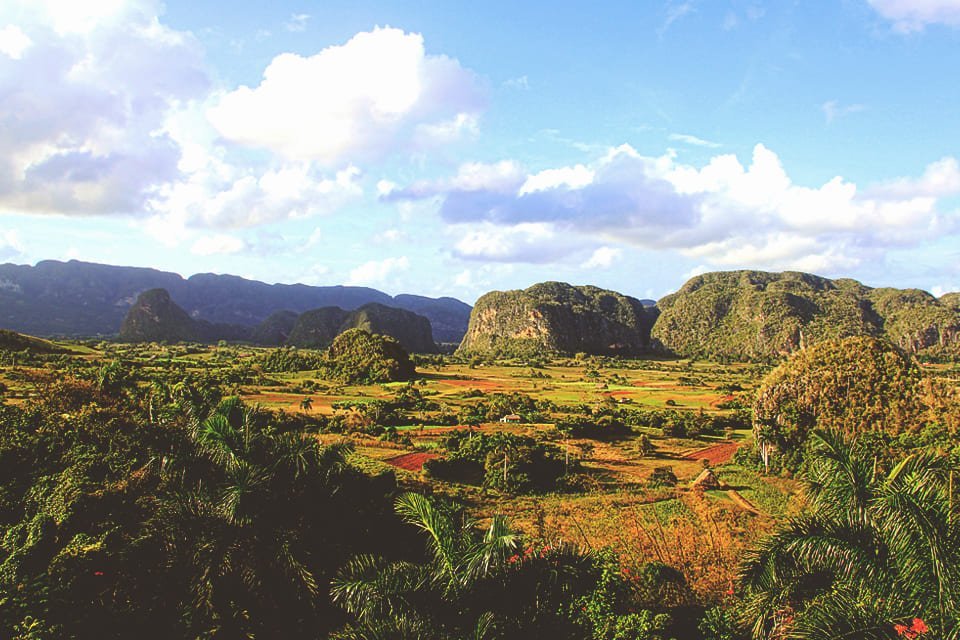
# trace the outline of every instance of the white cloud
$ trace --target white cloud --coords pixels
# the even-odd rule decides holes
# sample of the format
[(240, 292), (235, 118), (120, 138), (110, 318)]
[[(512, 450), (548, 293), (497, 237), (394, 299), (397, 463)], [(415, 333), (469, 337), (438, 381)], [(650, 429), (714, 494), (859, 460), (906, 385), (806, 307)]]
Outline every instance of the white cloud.
[(583, 269), (608, 269), (617, 261), (622, 257), (622, 249), (605, 246), (597, 248), (587, 260), (580, 265)]
[(291, 32), (302, 32), (306, 30), (309, 21), (311, 17), (309, 14), (302, 13), (291, 15), (290, 19), (284, 25), (285, 29)]
[(369, 261), (351, 270), (347, 283), (349, 285), (381, 285), (387, 283), (396, 273), (407, 271), (410, 267), (410, 260), (405, 256), (391, 257), (377, 261)]
[(942, 24), (953, 27), (960, 27), (960, 1), (956, 0), (868, 0), (869, 4), (881, 15), (892, 22), (897, 30), (906, 33), (923, 30), (927, 26), (933, 24)]
[(32, 40), (15, 25), (8, 25), (0, 30), (0, 52), (13, 60), (18, 60), (22, 58), (23, 54), (32, 44)]
[(901, 178), (871, 190), (872, 194), (893, 198), (905, 199), (923, 197), (933, 198), (946, 197), (960, 194), (960, 162), (954, 157), (945, 157), (927, 166), (921, 178)]
[(930, 292), (936, 297), (938, 298), (948, 293), (956, 292), (960, 291), (960, 285), (953, 283), (942, 284), (935, 285), (930, 288)]
[(17, 231), (13, 230), (0, 231), (0, 260), (6, 261), (19, 258), (23, 256), (24, 252), (20, 237)]
[(837, 100), (831, 100), (820, 105), (828, 124), (832, 123), (839, 118), (851, 114), (861, 112), (865, 110), (865, 106), (860, 104), (841, 105)]
[(528, 78), (525, 74), (521, 76), (512, 78), (504, 81), (503, 86), (507, 88), (522, 90), (529, 90), (530, 87)]
[(156, 189), (178, 178), (179, 149), (162, 127), (169, 111), (176, 105), (205, 94), (209, 85), (200, 47), (190, 35), (161, 26), (152, 3), (115, 0), (76, 2), (72, 0), (9, 0), (0, 5), (0, 23), (9, 22), (1, 37), (5, 54), (19, 59), (0, 72), (0, 131), (7, 132), (0, 140), (0, 207), (23, 213), (110, 214), (143, 212)]
[[(942, 198), (960, 193), (960, 166), (953, 157), (931, 163), (919, 178), (902, 178), (864, 190), (839, 176), (815, 187), (794, 184), (776, 153), (758, 143), (747, 165), (731, 154), (718, 155), (701, 167), (680, 163), (672, 151), (658, 157), (645, 157), (627, 145), (613, 148), (592, 163), (544, 170), (518, 179), (516, 164), (482, 165), (484, 172), (460, 170), (453, 179), (392, 191), (392, 199), (432, 199), (439, 202), (439, 214), (450, 226), (455, 257), (503, 262), (543, 263), (564, 260), (587, 248), (606, 247), (612, 250), (631, 245), (645, 248), (676, 250), (711, 265), (839, 272), (882, 258), (886, 250), (912, 247), (960, 232), (957, 216), (942, 213)], [(463, 181), (463, 175), (484, 174), (484, 179)], [(489, 171), (493, 166), (510, 167), (510, 171)], [(508, 174), (510, 179), (491, 179)]]
[(502, 226), (489, 223), (453, 225), (448, 230), (448, 234), (455, 238), (453, 251), (453, 255), (460, 259), (495, 262), (548, 263), (583, 246), (583, 241), (558, 232), (554, 225), (547, 223), (525, 223), (509, 226)]
[(703, 139), (693, 135), (687, 134), (674, 133), (669, 135), (670, 140), (684, 143), (693, 146), (712, 148), (718, 148), (722, 145), (718, 143)]
[(192, 253), (203, 256), (236, 254), (247, 249), (248, 245), (243, 239), (234, 236), (223, 234), (203, 236), (193, 243), (191, 250)]
[(395, 243), (409, 239), (409, 235), (400, 229), (392, 228), (391, 229), (387, 229), (375, 235), (373, 239), (374, 242), (380, 244), (390, 244)]
[(580, 189), (592, 183), (595, 177), (594, 172), (582, 164), (558, 169), (548, 169), (528, 177), (520, 188), (519, 195), (527, 194), (561, 188), (574, 189)]
[(657, 32), (661, 38), (674, 23), (695, 11), (694, 3), (690, 1), (680, 2), (673, 0), (669, 0), (666, 7), (664, 20)]
[(277, 56), (264, 71), (262, 83), (254, 88), (243, 86), (223, 96), (207, 115), (223, 137), (241, 145), (268, 149), (293, 159), (309, 159), (330, 165), (382, 156), (394, 150), (412, 145), (416, 132), (448, 135), (473, 126), (482, 102), (477, 78), (451, 57), (426, 54), (422, 36), (391, 28), (380, 28), (357, 34), (343, 45), (329, 47), (310, 57), (287, 53)]
[(448, 144), (467, 137), (476, 137), (479, 133), (479, 122), (476, 115), (468, 113), (459, 113), (454, 117), (445, 121), (434, 123), (417, 125), (415, 134), (415, 138), (420, 146), (430, 146), (440, 144)]

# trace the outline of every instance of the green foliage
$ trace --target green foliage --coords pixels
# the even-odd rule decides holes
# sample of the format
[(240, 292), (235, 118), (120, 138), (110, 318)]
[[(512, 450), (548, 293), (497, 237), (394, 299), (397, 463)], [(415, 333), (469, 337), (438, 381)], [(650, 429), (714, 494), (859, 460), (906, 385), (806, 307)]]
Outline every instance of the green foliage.
[(408, 380), (415, 376), (415, 368), (407, 353), (396, 340), (390, 337), (372, 334), (362, 329), (351, 329), (335, 337), (329, 351), (329, 371), (333, 377), (347, 383), (372, 383)]
[(741, 581), (747, 589), (746, 610), (755, 638), (822, 638), (825, 629), (835, 637), (895, 638), (895, 624), (909, 626), (915, 617), (928, 626), (932, 637), (954, 640), (960, 636), (960, 527), (951, 480), (958, 469), (942, 457), (919, 453), (904, 458), (890, 468), (879, 464), (871, 444), (845, 438), (841, 433), (816, 431), (810, 434), (812, 453), (803, 481), (811, 508), (761, 544), (748, 556), (741, 568)]
[(593, 640), (659, 640), (666, 637), (664, 633), (671, 621), (669, 615), (635, 607), (638, 581), (627, 569), (622, 568), (617, 557), (611, 552), (605, 551), (596, 555), (600, 571), (594, 587), (590, 592), (572, 603), (571, 609), (574, 616), (579, 619)]
[(275, 637), (321, 633), (336, 620), (323, 586), (344, 557), (370, 546), (388, 546), (392, 533), (382, 497), (393, 489), (389, 478), (369, 479), (345, 464), (343, 447), (322, 447), (299, 431), (303, 426), (245, 406), (233, 397), (213, 405), (218, 395), (184, 380), (172, 386), (157, 381), (146, 388), (115, 383), (130, 378), (123, 365), (110, 363), (91, 382), (67, 376), (41, 381), (38, 399), (21, 408), (0, 404), (0, 637)]
[[(907, 354), (888, 343), (865, 336), (836, 341), (828, 341), (800, 351), (765, 377), (758, 391), (754, 406), (757, 440), (774, 444), (785, 457), (787, 466), (796, 468), (807, 436), (813, 428), (836, 429), (850, 436), (869, 432), (894, 436), (909, 431), (920, 431), (933, 417), (927, 395), (932, 390), (923, 382), (919, 369)], [(960, 408), (954, 405), (951, 409), (955, 415)]]
[[(581, 639), (592, 633), (590, 620), (569, 603), (599, 601), (607, 592), (600, 586), (604, 570), (616, 573), (615, 567), (602, 568), (600, 560), (590, 554), (583, 554), (568, 545), (537, 547), (525, 544), (503, 516), (495, 516), (487, 527), (480, 529), (475, 521), (442, 502), (415, 494), (406, 494), (397, 499), (396, 511), (405, 522), (419, 530), (427, 545), (422, 561), (391, 561), (378, 556), (355, 556), (334, 578), (332, 590), (334, 599), (355, 618), (353, 622), (336, 634), (335, 638), (435, 638), (440, 639), (485, 638), (509, 640), (531, 638)], [(644, 621), (632, 619), (626, 611), (610, 609), (621, 634), (595, 637), (658, 637), (623, 635), (631, 628), (643, 628)], [(594, 599), (589, 596), (595, 589), (603, 592)]]
[(318, 370), (324, 368), (328, 362), (322, 353), (306, 349), (298, 349), (294, 347), (285, 347), (269, 351), (258, 359), (257, 363), (263, 371), (270, 373), (279, 373)]
[(510, 493), (528, 493), (560, 489), (562, 477), (580, 471), (579, 461), (572, 459), (568, 461), (560, 449), (534, 438), (506, 433), (483, 434), (463, 429), (452, 432), (444, 444), (448, 452), (446, 457), (429, 461), (423, 468), (429, 476), (441, 479), (478, 484)]
[(491, 292), (481, 297), (474, 307), (467, 332), (457, 352), (460, 356), (477, 355), (500, 358), (539, 359), (545, 353), (637, 354), (648, 348), (650, 330), (657, 312), (645, 308), (638, 300), (613, 292), (589, 286), (574, 286), (558, 282), (544, 282), (521, 291)]
[(667, 350), (684, 356), (716, 359), (774, 361), (800, 348), (828, 340), (857, 336), (883, 337), (914, 353), (945, 354), (957, 355), (960, 343), (956, 338), (960, 322), (960, 313), (927, 293), (915, 290), (872, 289), (852, 280), (832, 280), (809, 274), (793, 272), (773, 273), (753, 271), (732, 271), (702, 274), (691, 278), (678, 292), (664, 297), (657, 303), (661, 313), (651, 335)]
[(647, 481), (648, 486), (656, 488), (659, 487), (675, 487), (678, 483), (678, 479), (671, 466), (659, 466), (654, 468)]

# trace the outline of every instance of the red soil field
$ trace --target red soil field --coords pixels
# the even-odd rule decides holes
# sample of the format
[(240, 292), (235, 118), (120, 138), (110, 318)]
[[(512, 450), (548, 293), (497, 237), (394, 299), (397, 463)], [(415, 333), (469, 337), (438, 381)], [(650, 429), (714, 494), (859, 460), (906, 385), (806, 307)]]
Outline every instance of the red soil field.
[(483, 391), (502, 388), (504, 385), (486, 380), (459, 380), (449, 379), (441, 381), (445, 384), (448, 384), (453, 386), (462, 387), (475, 388)]
[(439, 457), (435, 454), (425, 453), (409, 453), (384, 460), (386, 463), (405, 470), (417, 471), (421, 470), (424, 464), (428, 460)]
[(740, 445), (739, 443), (731, 442), (714, 445), (686, 455), (685, 458), (691, 460), (707, 460), (711, 466), (723, 464), (730, 461)]

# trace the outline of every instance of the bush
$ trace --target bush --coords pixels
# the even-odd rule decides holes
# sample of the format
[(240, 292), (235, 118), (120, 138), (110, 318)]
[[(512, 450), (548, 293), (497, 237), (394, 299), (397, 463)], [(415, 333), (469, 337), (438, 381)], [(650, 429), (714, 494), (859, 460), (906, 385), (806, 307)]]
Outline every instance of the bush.
[(656, 488), (661, 487), (675, 487), (678, 483), (678, 479), (670, 466), (659, 466), (654, 469), (647, 481), (648, 486)]

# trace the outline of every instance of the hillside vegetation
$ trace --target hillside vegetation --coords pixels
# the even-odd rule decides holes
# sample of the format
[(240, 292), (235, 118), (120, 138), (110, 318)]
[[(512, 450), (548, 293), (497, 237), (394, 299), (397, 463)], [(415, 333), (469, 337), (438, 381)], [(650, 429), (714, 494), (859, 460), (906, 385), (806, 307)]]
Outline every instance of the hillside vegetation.
[(575, 286), (558, 282), (544, 282), (522, 290), (489, 292), (479, 299), (474, 307), (467, 332), (458, 350), (461, 355), (476, 354), (488, 356), (527, 356), (546, 353), (573, 354), (579, 352), (601, 355), (636, 355), (648, 349), (650, 341), (650, 329), (656, 317), (656, 311), (645, 307), (639, 300), (611, 291), (591, 286)]
[(930, 356), (956, 356), (960, 351), (960, 312), (948, 303), (920, 290), (873, 289), (851, 279), (834, 280), (799, 272), (770, 273), (755, 271), (733, 271), (701, 274), (687, 281), (679, 291), (658, 301), (660, 313), (651, 335), (660, 348), (682, 356), (729, 360), (776, 360), (796, 350), (825, 340), (864, 335), (884, 338), (912, 353)]
[(165, 289), (152, 289), (141, 294), (124, 319), (119, 336), (122, 342), (201, 342), (212, 343), (221, 340), (243, 341), (274, 346), (285, 345), (304, 348), (324, 349), (330, 346), (337, 336), (353, 328), (394, 337), (406, 350), (421, 353), (435, 353), (437, 349), (432, 338), (430, 322), (426, 318), (408, 311), (373, 303), (350, 312), (337, 307), (326, 307), (308, 311), (298, 317), (294, 312), (284, 311), (273, 314), (256, 327), (252, 328), (239, 325), (215, 324), (191, 318), (184, 309), (175, 303)]

